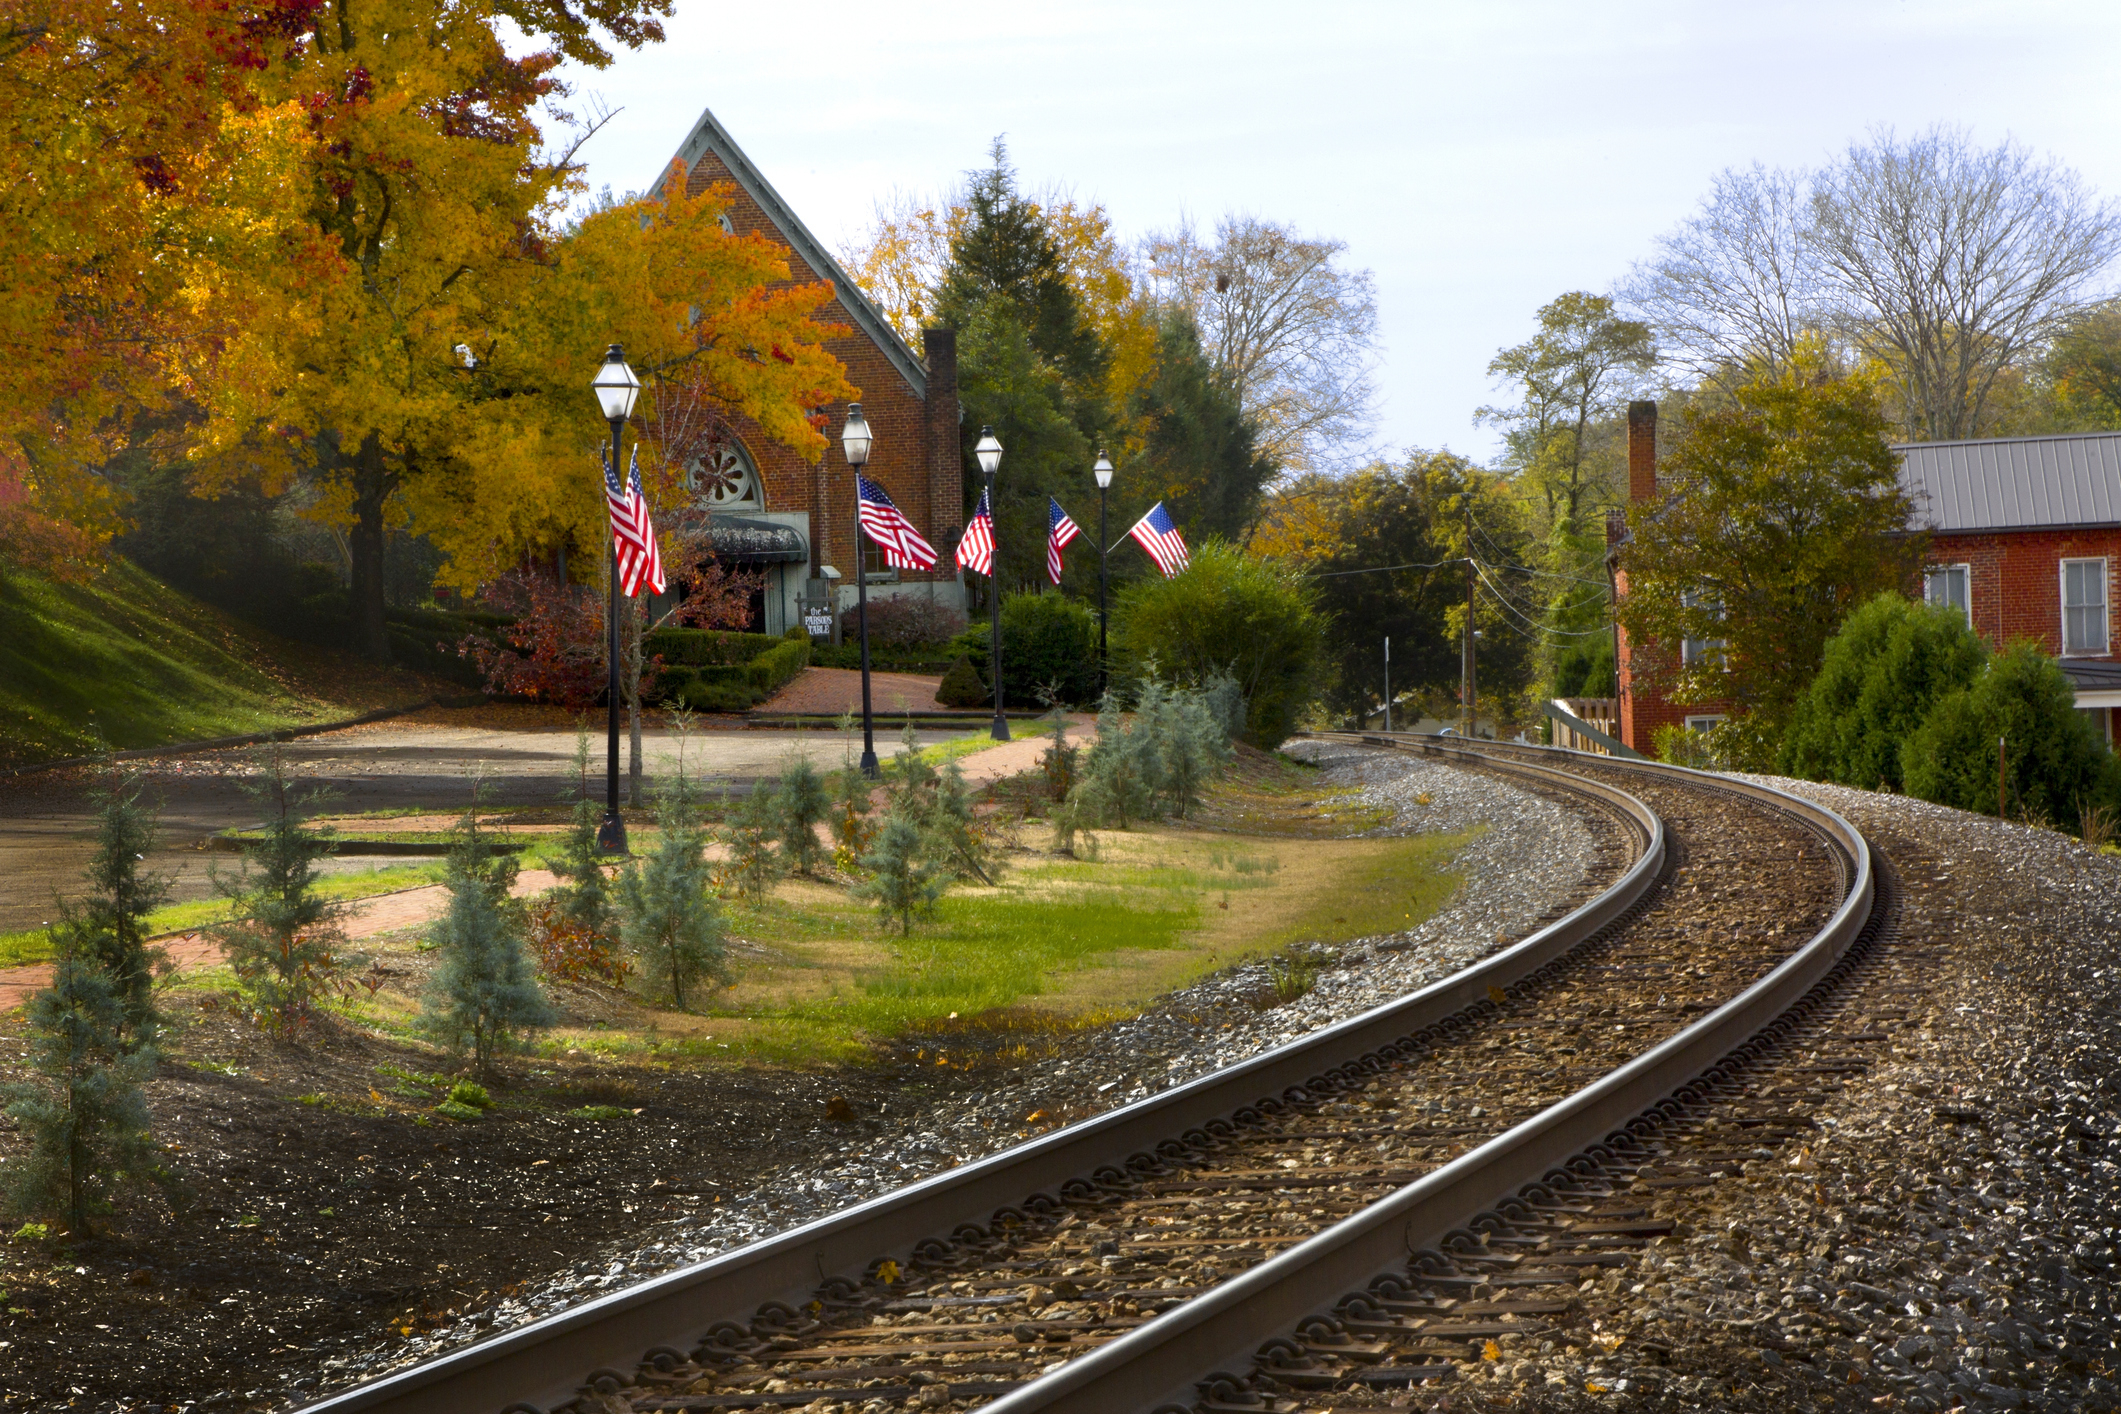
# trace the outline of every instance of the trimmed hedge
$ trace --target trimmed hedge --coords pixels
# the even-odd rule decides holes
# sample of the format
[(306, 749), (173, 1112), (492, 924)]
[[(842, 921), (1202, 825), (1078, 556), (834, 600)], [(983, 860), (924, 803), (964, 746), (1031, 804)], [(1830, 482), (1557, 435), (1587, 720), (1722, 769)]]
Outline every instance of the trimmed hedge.
[[(644, 647), (663, 656), (665, 664), (657, 678), (653, 695), (659, 700), (674, 700), (695, 711), (742, 712), (771, 696), (810, 665), (810, 647), (806, 639), (692, 630), (661, 630), (647, 637)], [(734, 654), (751, 648), (751, 655), (737, 662), (713, 661), (718, 656)], [(674, 661), (672, 653), (691, 655)]]

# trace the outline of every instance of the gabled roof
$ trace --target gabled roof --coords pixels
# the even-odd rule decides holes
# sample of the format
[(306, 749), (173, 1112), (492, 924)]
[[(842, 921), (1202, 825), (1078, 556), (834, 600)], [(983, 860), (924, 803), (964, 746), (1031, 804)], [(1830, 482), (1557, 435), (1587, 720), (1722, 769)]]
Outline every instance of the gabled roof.
[(1901, 482), (1914, 504), (1913, 524), (1940, 533), (2027, 529), (2042, 527), (2121, 524), (2121, 431), (2053, 436), (1902, 444), (1893, 448), (1902, 458)]
[(676, 155), (690, 168), (709, 151), (718, 157), (737, 183), (762, 210), (794, 253), (819, 277), (833, 282), (839, 301), (858, 328), (872, 340), (922, 400), (926, 399), (926, 368), (863, 291), (800, 220), (723, 128), (710, 110), (705, 110)]

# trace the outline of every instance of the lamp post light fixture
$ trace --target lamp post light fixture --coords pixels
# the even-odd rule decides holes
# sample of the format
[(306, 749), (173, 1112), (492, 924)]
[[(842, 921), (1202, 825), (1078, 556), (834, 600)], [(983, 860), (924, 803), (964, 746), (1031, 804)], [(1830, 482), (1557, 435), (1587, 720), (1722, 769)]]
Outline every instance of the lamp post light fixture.
[(991, 518), (994, 544), (990, 566), (990, 673), (995, 710), (991, 729), (991, 737), (998, 742), (1012, 739), (1004, 713), (1000, 617), (1001, 593), (999, 578), (999, 517), (993, 493), (996, 476), (1003, 449), (989, 427), (983, 427), (974, 452), (984, 477), (986, 505)]
[[(615, 540), (608, 556), (610, 594), (608, 615), (608, 684), (607, 808), (598, 830), (597, 841), (600, 853), (623, 855), (629, 852), (625, 826), (619, 812), (620, 664), (621, 650), (619, 626), (621, 595)], [(621, 436), (640, 392), (640, 381), (625, 361), (620, 344), (612, 343), (592, 385), (609, 426), (609, 474), (611, 481), (622, 485)]]
[(1098, 541), (1100, 556), (1098, 611), (1099, 617), (1099, 678), (1100, 698), (1107, 691), (1109, 678), (1107, 636), (1107, 495), (1114, 473), (1114, 466), (1105, 450), (1100, 449), (1093, 471), (1099, 491), (1099, 528)]
[(880, 765), (874, 746), (871, 689), (871, 661), (866, 616), (866, 570), (861, 542), (863, 536), (859, 479), (872, 451), (873, 435), (859, 403), (850, 403), (842, 435), (843, 455), (856, 477), (855, 548), (864, 748), (859, 766), (865, 777), (872, 780), (880, 778)]

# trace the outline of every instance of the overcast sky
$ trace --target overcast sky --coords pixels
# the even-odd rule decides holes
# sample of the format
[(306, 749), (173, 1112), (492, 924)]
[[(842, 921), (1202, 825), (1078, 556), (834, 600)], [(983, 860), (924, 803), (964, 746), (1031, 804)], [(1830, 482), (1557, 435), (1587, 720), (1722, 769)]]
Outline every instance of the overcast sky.
[(1713, 173), (1730, 165), (1816, 165), (1876, 125), (1963, 124), (1985, 143), (2011, 136), (2072, 166), (2104, 193), (2121, 196), (2121, 5), (2112, 0), (1672, 2), (1254, 3), (878, 3), (734, 4), (679, 0), (667, 41), (570, 80), (623, 111), (584, 151), (593, 183), (628, 191), (648, 184), (708, 107), (816, 233), (834, 249), (869, 223), (875, 199), (894, 190), (933, 192), (980, 163), (992, 137), (1004, 133), (1026, 186), (1063, 183), (1106, 206), (1121, 237), (1238, 209), (1347, 242), (1347, 261), (1375, 272), (1382, 323), (1379, 447), (1444, 447), (1486, 457), (1496, 440), (1471, 414), (1498, 396), (1484, 371), (1496, 348), (1528, 338), (1537, 307), (1567, 289), (1606, 290), (1701, 198)]

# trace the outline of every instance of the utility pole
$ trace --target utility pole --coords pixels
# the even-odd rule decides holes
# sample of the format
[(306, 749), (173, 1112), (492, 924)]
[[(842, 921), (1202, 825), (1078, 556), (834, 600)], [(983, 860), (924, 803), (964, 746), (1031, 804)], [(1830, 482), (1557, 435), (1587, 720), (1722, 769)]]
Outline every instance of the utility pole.
[(1390, 691), (1390, 636), (1386, 635), (1383, 642), (1384, 710), (1384, 729), (1388, 734), (1391, 730), (1391, 715), (1392, 697)]
[(1471, 737), (1475, 735), (1477, 718), (1476, 710), (1477, 692), (1475, 648), (1476, 571), (1470, 554), (1465, 561), (1466, 604), (1462, 652), (1462, 682), (1461, 735)]

